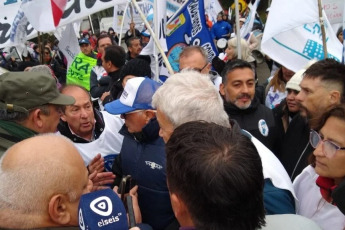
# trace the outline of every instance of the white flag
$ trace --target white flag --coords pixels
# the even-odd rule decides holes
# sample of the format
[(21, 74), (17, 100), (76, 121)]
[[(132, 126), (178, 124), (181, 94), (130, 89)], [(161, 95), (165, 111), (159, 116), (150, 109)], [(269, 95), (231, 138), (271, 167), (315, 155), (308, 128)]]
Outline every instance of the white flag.
[(251, 3), (248, 6), (250, 10), (250, 12), (247, 18), (246, 19), (245, 23), (243, 25), (240, 30), (240, 36), (243, 38), (245, 38), (252, 30), (254, 23), (255, 17), (257, 10), (257, 8), (260, 2), (260, 0), (256, 0), (253, 6)]
[[(296, 71), (301, 69), (312, 59), (324, 59), (322, 36), (318, 13), (318, 8), (317, 1), (313, 0), (306, 0), (302, 1), (298, 0), (274, 0), (271, 5), (261, 45), (262, 51), (276, 61), (289, 69)], [(337, 60), (337, 61), (341, 61), (342, 53), (341, 55), (342, 49), (341, 44), (337, 38), (324, 12), (323, 13), (326, 35), (326, 41), (328, 56)]]
[(71, 23), (67, 25), (65, 29), (61, 34), (61, 39), (59, 42), (58, 46), (66, 58), (68, 63), (68, 65), (67, 70), (73, 61), (75, 59), (74, 58), (80, 51), (80, 49), (73, 25), (73, 23)]

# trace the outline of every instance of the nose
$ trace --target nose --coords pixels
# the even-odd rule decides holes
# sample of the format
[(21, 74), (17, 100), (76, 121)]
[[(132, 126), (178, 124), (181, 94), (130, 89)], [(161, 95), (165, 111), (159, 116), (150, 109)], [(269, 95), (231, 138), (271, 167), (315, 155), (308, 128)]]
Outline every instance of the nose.
[(295, 97), (295, 98), (300, 104), (303, 100), (303, 96), (304, 98), (303, 93), (301, 90)]
[(318, 145), (315, 149), (313, 153), (314, 156), (323, 157), (325, 156), (323, 149), (323, 143), (321, 140)]
[(88, 116), (87, 111), (85, 109), (81, 109), (81, 117), (83, 118), (87, 118)]

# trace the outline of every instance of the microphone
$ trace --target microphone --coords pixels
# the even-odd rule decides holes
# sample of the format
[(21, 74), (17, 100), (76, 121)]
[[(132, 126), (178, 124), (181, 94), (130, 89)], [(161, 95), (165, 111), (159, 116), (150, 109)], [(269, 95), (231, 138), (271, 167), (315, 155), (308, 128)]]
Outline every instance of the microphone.
[(112, 230), (114, 229), (119, 230), (128, 230), (128, 224), (126, 211), (124, 206), (121, 200), (113, 190), (109, 189), (105, 189), (82, 195), (80, 201), (78, 211), (79, 209), (79, 228), (82, 230), (95, 230), (93, 229)]

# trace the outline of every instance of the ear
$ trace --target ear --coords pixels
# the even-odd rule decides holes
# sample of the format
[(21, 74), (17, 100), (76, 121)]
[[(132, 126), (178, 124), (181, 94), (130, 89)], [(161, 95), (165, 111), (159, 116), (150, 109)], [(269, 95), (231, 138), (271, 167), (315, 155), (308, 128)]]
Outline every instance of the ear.
[(40, 109), (35, 109), (32, 113), (32, 120), (34, 124), (34, 126), (38, 128), (39, 129), (41, 129), (43, 127), (44, 121), (42, 119), (42, 114)]
[(222, 82), (219, 87), (219, 91), (222, 96), (225, 96), (225, 86)]
[(62, 110), (60, 118), (62, 121), (67, 122), (67, 120), (66, 113), (65, 115), (68, 106), (66, 106), (64, 111)]
[(71, 215), (68, 210), (68, 198), (66, 195), (60, 194), (56, 194), (58, 195), (55, 195), (50, 199), (48, 209), (49, 215), (51, 219), (53, 222), (58, 224), (59, 225), (67, 225), (71, 220)]
[(339, 104), (341, 101), (341, 95), (339, 91), (335, 90), (334, 90), (330, 92), (330, 103), (333, 105)]
[(205, 67), (209, 73), (210, 69), (211, 71), (212, 64), (211, 63), (207, 63), (209, 64)]
[(147, 124), (148, 122), (148, 121), (154, 117), (155, 117), (156, 114), (155, 111), (151, 110), (145, 110), (145, 119)]
[(174, 213), (174, 214), (181, 226), (194, 226), (194, 224), (191, 217), (188, 209), (184, 202), (179, 197), (179, 196), (174, 193), (170, 193), (170, 197), (172, 206)]
[(178, 218), (183, 214), (183, 210), (182, 210), (184, 205), (179, 198), (175, 193), (171, 193), (170, 196), (172, 207), (174, 212), (174, 216), (175, 214), (176, 218)]

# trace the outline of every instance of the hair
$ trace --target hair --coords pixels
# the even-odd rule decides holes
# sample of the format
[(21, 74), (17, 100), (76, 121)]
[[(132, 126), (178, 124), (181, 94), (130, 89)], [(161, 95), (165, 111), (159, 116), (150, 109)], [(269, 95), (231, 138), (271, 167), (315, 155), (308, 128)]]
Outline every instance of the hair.
[[(240, 41), (241, 49), (241, 59), (247, 61), (251, 56), (251, 52), (248, 45), (247, 41), (241, 38), (241, 43)], [(237, 38), (235, 37), (228, 40), (228, 47), (231, 46), (234, 50), (234, 54), (236, 55), (235, 59), (236, 57), (237, 59)]]
[(339, 35), (339, 34), (343, 32), (343, 27), (341, 27), (343, 26), (339, 27), (336, 33), (337, 38)]
[[(337, 118), (341, 120), (345, 123), (345, 104), (341, 104), (333, 107), (329, 110), (327, 111), (323, 114), (317, 120), (311, 127), (313, 129), (317, 131), (320, 131), (321, 129), (325, 124), (327, 120), (331, 117)], [(315, 156), (312, 154), (311, 153), (308, 160), (310, 164), (314, 167), (315, 167)]]
[[(70, 89), (73, 89), (78, 88), (82, 90), (86, 95), (88, 95), (92, 106), (92, 101), (90, 93), (85, 87), (75, 84), (68, 84), (70, 85), (65, 85), (61, 87), (60, 91), (62, 94), (66, 91)], [(62, 111), (64, 113), (65, 113), (66, 107), (66, 105), (61, 105)]]
[(274, 73), (273, 77), (267, 86), (268, 90), (271, 86), (273, 86), (273, 90), (276, 91), (284, 92), (285, 91), (285, 87), (286, 83), (284, 82), (283, 75), (283, 66), (282, 66)]
[(175, 129), (178, 126), (189, 121), (204, 120), (228, 127), (230, 127), (229, 118), (223, 107), (223, 101), (218, 91), (210, 80), (208, 75), (204, 75), (195, 71), (187, 70), (170, 76), (166, 81), (156, 92), (153, 97), (152, 102), (153, 107), (157, 108), (164, 113), (172, 124)]
[(138, 37), (130, 37), (126, 42), (126, 44), (128, 48), (132, 46), (132, 41), (136, 40), (140, 40), (140, 38)]
[(114, 44), (115, 46), (113, 39), (107, 34), (102, 34), (98, 37), (97, 42), (97, 47), (99, 47), (99, 42), (100, 40), (105, 38), (109, 38), (113, 46)]
[[(36, 216), (47, 212), (47, 204), (51, 196), (57, 192), (67, 194), (71, 202), (75, 201), (77, 197), (76, 191), (73, 189), (73, 181), (69, 174), (69, 166), (56, 161), (54, 158), (49, 158), (37, 160), (34, 156), (24, 163), (23, 167), (17, 167), (16, 170), (4, 169), (3, 164), (3, 160), (11, 149), (10, 147), (3, 155), (0, 160), (0, 210), (5, 210), (11, 213), (12, 212), (25, 215), (29, 214), (33, 218), (22, 220), (18, 217), (18, 222), (23, 221), (22, 226), (24, 228), (33, 228), (29, 225), (35, 225)], [(59, 137), (64, 139), (73, 145), (73, 144), (68, 138), (59, 135)], [(48, 136), (56, 136), (56, 134), (42, 134)], [(64, 186), (61, 186), (61, 183), (57, 183), (57, 181), (62, 181)]]
[(231, 229), (238, 230), (242, 229), (253, 230), (265, 225), (265, 213), (263, 199), (263, 194), (264, 180), (262, 166), (260, 157), (254, 145), (249, 138), (240, 133), (228, 128), (212, 123), (201, 121), (195, 121), (186, 123), (175, 129), (170, 139), (166, 145), (167, 165), (167, 179), (170, 193), (176, 194), (185, 204), (190, 214), (196, 228), (201, 230), (212, 229), (226, 230)]
[(30, 109), (28, 113), (19, 112), (13, 111), (15, 112), (10, 112), (5, 109), (0, 109), (0, 120), (10, 121), (17, 122), (22, 122), (28, 119), (31, 112), (37, 109), (40, 109), (43, 115), (49, 116), (50, 114), (50, 110), (48, 104), (43, 104), (45, 105), (38, 106)]
[(228, 74), (233, 71), (237, 69), (241, 69), (248, 68), (252, 70), (253, 72), (253, 77), (255, 73), (253, 69), (251, 64), (248, 62), (241, 59), (237, 59), (230, 62), (227, 62), (221, 74), (222, 78), (222, 83), (225, 84), (226, 84), (228, 79), (227, 78)]
[(345, 65), (344, 65), (337, 61), (333, 59), (327, 58), (328, 59), (321, 60), (312, 65), (306, 70), (304, 74), (304, 78), (311, 79), (319, 79), (324, 83), (326, 88), (331, 89), (338, 89), (341, 94), (341, 103), (345, 103)]
[(112, 45), (105, 48), (105, 50), (104, 59), (107, 61), (111, 61), (112, 64), (118, 68), (121, 68), (125, 63), (126, 59), (126, 55), (125, 50), (120, 46), (116, 45)]
[(207, 62), (208, 64), (208, 56), (204, 48), (200, 46), (194, 45), (196, 46), (186, 46), (182, 51), (179, 56), (179, 60), (181, 58), (187, 57), (191, 55), (195, 52), (197, 52), (201, 54), (206, 64)]
[(122, 68), (120, 72), (120, 81), (122, 82), (125, 77), (129, 75), (133, 75), (139, 77), (146, 77), (151, 78), (151, 69), (150, 65), (146, 60), (139, 58), (136, 58), (129, 60)]

